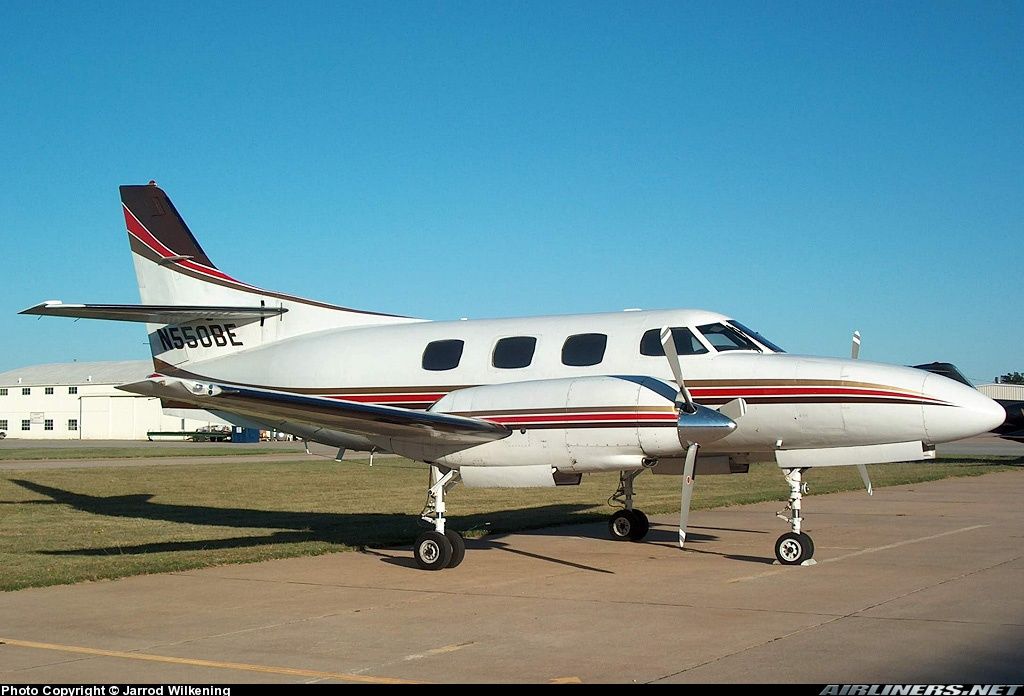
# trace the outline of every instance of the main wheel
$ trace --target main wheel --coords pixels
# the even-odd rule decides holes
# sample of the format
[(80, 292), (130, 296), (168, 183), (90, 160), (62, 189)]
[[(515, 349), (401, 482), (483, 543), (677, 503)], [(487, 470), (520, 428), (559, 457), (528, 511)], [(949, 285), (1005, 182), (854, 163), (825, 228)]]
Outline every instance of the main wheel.
[(417, 565), (421, 568), (427, 570), (439, 570), (447, 567), (453, 555), (452, 545), (446, 535), (432, 530), (423, 533), (417, 539), (414, 546), (414, 554)]
[(638, 525), (637, 518), (633, 511), (627, 510), (619, 510), (609, 519), (608, 526), (610, 534), (614, 540), (624, 540), (631, 539), (634, 532)]
[(445, 535), (452, 547), (452, 555), (447, 565), (448, 568), (455, 568), (464, 560), (466, 548), (463, 537), (457, 531), (445, 529)]
[(650, 523), (646, 514), (639, 510), (634, 509), (632, 512), (635, 519), (635, 523), (629, 534), (630, 541), (640, 541), (645, 538), (650, 528)]
[(813, 543), (808, 535), (790, 532), (779, 536), (775, 546), (776, 557), (782, 565), (798, 565), (811, 558), (813, 551)]

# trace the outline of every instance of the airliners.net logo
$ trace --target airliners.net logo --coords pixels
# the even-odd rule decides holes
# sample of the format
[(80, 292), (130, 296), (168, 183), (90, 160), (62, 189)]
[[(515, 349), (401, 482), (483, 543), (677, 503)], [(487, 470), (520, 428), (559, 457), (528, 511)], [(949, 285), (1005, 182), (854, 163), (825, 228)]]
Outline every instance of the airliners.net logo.
[[(867, 685), (861, 684), (847, 684), (843, 685), (826, 685), (820, 693), (820, 696), (1016, 696), (1022, 685), (1018, 684), (1007, 685), (989, 684), (985, 685), (977, 684), (970, 685), (958, 684), (927, 685), (921, 684), (880, 684)], [(1020, 696), (1024, 696), (1023, 690)]]

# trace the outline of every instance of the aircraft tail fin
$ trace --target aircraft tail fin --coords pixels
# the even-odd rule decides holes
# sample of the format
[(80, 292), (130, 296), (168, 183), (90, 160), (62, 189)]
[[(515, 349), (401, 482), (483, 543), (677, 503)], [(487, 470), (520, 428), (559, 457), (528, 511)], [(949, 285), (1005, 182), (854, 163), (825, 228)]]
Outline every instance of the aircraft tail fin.
[(199, 272), (204, 271), (209, 272), (218, 270), (202, 248), (164, 191), (153, 180), (147, 185), (127, 185), (119, 187), (125, 219), (133, 253), (138, 254), (158, 263), (189, 262), (184, 267)]
[[(207, 359), (324, 329), (414, 321), (410, 318), (353, 309), (263, 289), (236, 279), (223, 271), (210, 259), (166, 193), (152, 181), (145, 185), (120, 186), (122, 206), (144, 312), (131, 308), (121, 310), (120, 319), (130, 313), (145, 319), (147, 313), (159, 322), (149, 324), (150, 341), (154, 358), (175, 365)], [(245, 310), (253, 316), (233, 318), (230, 323), (211, 321), (214, 308)], [(204, 318), (191, 321), (185, 316), (173, 319), (175, 307), (186, 313), (197, 307)], [(206, 333), (221, 335), (235, 338), (225, 345), (215, 340), (203, 341)], [(179, 329), (183, 340), (176, 340)]]

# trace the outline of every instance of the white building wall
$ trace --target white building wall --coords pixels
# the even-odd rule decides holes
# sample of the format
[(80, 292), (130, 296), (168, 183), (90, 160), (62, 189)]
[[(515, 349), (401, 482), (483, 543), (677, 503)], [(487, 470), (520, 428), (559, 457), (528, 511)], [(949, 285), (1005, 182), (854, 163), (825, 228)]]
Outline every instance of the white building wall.
[[(7, 438), (30, 439), (124, 439), (145, 440), (149, 431), (193, 431), (202, 426), (224, 423), (210, 414), (197, 411), (198, 418), (183, 418), (164, 415), (159, 399), (129, 394), (118, 390), (112, 385), (87, 384), (73, 385), (55, 385), (51, 387), (53, 393), (48, 394), (46, 385), (20, 386), (16, 384), (0, 387), (0, 432), (4, 432)], [(28, 421), (29, 430), (22, 430), (22, 421)], [(22, 394), (22, 389), (29, 389), (29, 394)]]
[(1024, 385), (1004, 384), (986, 384), (978, 386), (979, 391), (993, 399), (1012, 400), (1019, 400), (1024, 401)]

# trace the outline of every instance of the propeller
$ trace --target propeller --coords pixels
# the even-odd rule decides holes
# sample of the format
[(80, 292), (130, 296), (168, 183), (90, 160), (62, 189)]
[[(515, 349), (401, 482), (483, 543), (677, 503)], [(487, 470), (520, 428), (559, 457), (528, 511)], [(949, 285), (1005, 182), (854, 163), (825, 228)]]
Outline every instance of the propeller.
[(868, 494), (869, 496), (873, 495), (873, 487), (865, 464), (858, 464), (857, 467)]
[[(698, 411), (683, 378), (681, 368), (673, 334), (671, 328), (666, 326), (661, 329), (660, 338), (664, 351), (677, 386), (679, 390), (679, 394), (676, 399), (676, 405), (689, 414), (694, 414)], [(683, 403), (679, 403), (681, 398)]]
[(855, 360), (859, 358), (859, 355), (861, 343), (861, 335), (859, 331), (855, 330), (852, 335), (851, 358)]
[(717, 411), (695, 403), (683, 377), (672, 329), (666, 326), (662, 328), (660, 334), (661, 342), (678, 390), (675, 400), (679, 413), (677, 423), (678, 436), (681, 444), (686, 447), (680, 505), (679, 538), (680, 549), (684, 546), (689, 512), (692, 499), (695, 463), (700, 446), (721, 439), (735, 430), (737, 426), (735, 419), (746, 413), (746, 402), (742, 399), (735, 399), (724, 405)]

